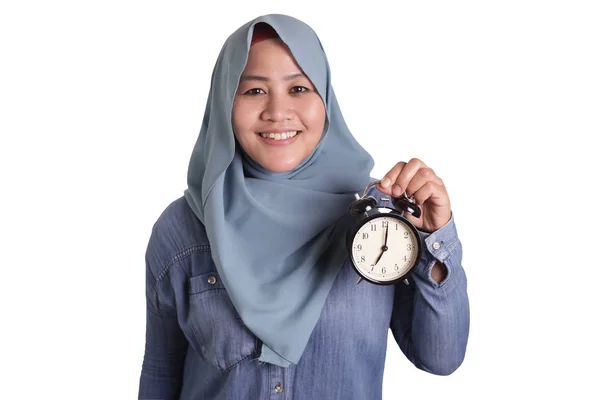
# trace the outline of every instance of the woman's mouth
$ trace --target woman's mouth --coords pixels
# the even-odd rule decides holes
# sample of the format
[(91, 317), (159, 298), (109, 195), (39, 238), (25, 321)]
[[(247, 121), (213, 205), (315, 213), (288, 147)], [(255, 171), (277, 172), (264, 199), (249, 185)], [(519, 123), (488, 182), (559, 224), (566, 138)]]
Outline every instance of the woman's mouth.
[(276, 133), (272, 132), (259, 132), (258, 134), (267, 144), (278, 145), (282, 145), (289, 144), (296, 140), (296, 138), (300, 135), (302, 131), (290, 131), (286, 132), (280, 132)]
[(275, 133), (263, 132), (259, 132), (260, 136), (266, 139), (283, 140), (296, 136), (301, 131), (287, 131), (289, 132)]

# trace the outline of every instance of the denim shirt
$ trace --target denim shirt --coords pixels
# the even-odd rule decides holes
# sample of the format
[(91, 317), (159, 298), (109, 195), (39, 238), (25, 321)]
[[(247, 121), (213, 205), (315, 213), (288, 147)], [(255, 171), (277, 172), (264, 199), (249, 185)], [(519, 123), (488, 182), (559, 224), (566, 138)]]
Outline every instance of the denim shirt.
[[(211, 257), (210, 245), (204, 227), (188, 206), (185, 197), (181, 197), (168, 206), (154, 225), (146, 253), (146, 287), (147, 309), (146, 343), (139, 388), (139, 399), (266, 400), (312, 400), (316, 399), (371, 400), (381, 399), (383, 374), (389, 328), (401, 350), (416, 367), (434, 374), (447, 375), (458, 369), (465, 355), (469, 329), (469, 307), (466, 276), (461, 264), (462, 249), (452, 217), (444, 227), (430, 234), (420, 232), (423, 249), (421, 259), (412, 274), (408, 284), (376, 285), (365, 281), (357, 285), (358, 276), (347, 259), (339, 272), (300, 361), (286, 368), (259, 362), (261, 342), (245, 325), (236, 311), (221, 280)], [(430, 273), (437, 259), (446, 266), (447, 276), (439, 284), (432, 279)]]

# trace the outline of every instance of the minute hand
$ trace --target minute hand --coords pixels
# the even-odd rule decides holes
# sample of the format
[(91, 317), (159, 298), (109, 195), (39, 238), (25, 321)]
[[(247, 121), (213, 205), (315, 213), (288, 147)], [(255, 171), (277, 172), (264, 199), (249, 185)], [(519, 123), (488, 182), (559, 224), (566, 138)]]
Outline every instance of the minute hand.
[(388, 232), (389, 228), (389, 222), (388, 225), (386, 225), (385, 239), (384, 244), (384, 249), (385, 247), (384, 251), (387, 251)]

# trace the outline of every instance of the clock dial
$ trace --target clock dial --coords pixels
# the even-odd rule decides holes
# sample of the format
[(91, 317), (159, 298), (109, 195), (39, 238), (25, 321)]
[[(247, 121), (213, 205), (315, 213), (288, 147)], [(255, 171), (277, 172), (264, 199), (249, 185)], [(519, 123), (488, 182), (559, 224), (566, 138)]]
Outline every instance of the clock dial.
[(388, 216), (379, 216), (368, 221), (355, 233), (352, 245), (352, 256), (355, 266), (367, 277), (384, 282), (398, 279), (407, 273), (415, 263), (418, 255), (418, 238), (410, 227), (400, 219)]

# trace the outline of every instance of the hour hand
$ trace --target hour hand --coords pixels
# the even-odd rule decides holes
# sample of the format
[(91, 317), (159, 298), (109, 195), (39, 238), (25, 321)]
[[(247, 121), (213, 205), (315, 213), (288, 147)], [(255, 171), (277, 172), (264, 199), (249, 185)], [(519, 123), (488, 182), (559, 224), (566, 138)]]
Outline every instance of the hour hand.
[(374, 264), (375, 265), (377, 264), (385, 252), (386, 251), (388, 250), (387, 244), (388, 236), (388, 225), (386, 225), (386, 229), (385, 234), (384, 244), (381, 249), (382, 251), (380, 255), (378, 257)]
[(378, 257), (373, 265), (374, 267), (377, 264), (385, 252), (385, 250), (382, 250), (382, 251)]

